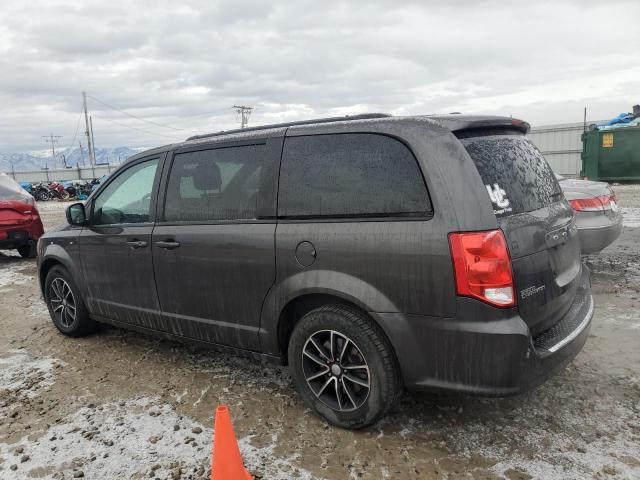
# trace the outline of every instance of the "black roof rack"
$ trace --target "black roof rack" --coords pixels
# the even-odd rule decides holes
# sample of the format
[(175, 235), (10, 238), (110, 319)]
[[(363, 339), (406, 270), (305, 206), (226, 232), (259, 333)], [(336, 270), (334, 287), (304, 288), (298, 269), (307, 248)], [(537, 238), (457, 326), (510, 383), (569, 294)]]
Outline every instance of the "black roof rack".
[(187, 138), (187, 141), (212, 137), (230, 134), (240, 133), (285, 127), (315, 124), (328, 123), (341, 121), (370, 119), (390, 117), (392, 115), (381, 113), (368, 113), (364, 114), (353, 115), (349, 116), (320, 118), (318, 119), (291, 122), (265, 125), (240, 129), (236, 129), (207, 134), (198, 135)]

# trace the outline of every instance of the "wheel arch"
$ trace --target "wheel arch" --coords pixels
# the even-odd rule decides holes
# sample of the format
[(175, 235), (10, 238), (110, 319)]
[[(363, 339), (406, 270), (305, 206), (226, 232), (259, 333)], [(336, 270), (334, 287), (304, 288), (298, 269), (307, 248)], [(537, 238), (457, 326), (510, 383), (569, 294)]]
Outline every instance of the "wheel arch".
[(338, 294), (321, 292), (314, 292), (301, 294), (292, 299), (282, 308), (278, 317), (277, 332), (277, 338), (279, 354), (285, 366), (288, 362), (288, 351), (289, 341), (294, 328), (297, 324), (306, 314), (315, 309), (325, 305), (342, 305), (358, 311), (364, 316), (370, 319), (373, 323), (385, 337), (392, 349), (397, 362), (397, 356), (394, 347), (380, 321), (376, 317), (375, 313), (367, 310), (366, 307), (356, 300), (347, 298)]
[[(64, 250), (59, 247), (57, 248), (61, 252), (48, 252), (43, 259), (39, 263), (38, 272), (40, 289), (44, 296), (44, 290), (46, 278), (52, 268), (58, 265), (66, 269), (70, 275), (74, 276), (75, 271), (72, 267), (72, 260)], [(76, 282), (81, 290), (80, 282)], [(62, 252), (62, 255), (58, 254)]]

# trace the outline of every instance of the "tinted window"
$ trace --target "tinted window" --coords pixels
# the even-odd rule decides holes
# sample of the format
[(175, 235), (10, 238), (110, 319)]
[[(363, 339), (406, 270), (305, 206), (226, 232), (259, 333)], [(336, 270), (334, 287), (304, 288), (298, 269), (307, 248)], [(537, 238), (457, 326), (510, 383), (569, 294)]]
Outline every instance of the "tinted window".
[(150, 209), (154, 180), (158, 164), (158, 158), (140, 163), (128, 168), (116, 177), (99, 195), (94, 202), (93, 215), (90, 223), (100, 225), (126, 223), (141, 223), (149, 221)]
[(562, 198), (562, 192), (555, 175), (538, 149), (524, 136), (504, 135), (492, 135), (466, 138), (461, 140), (476, 165), (492, 203), (496, 216), (503, 216), (533, 211), (544, 207)]
[(406, 146), (394, 138), (373, 134), (341, 134), (309, 136), (286, 138), (285, 143), (281, 171), (278, 207), (278, 215), (286, 217), (351, 217), (400, 215), (423, 215), (432, 210), (422, 175), (415, 159)]
[(165, 207), (165, 221), (194, 221), (252, 219), (256, 217), (259, 190), (262, 172), (261, 150), (266, 147), (259, 145), (204, 150), (179, 154), (175, 155), (169, 179)]

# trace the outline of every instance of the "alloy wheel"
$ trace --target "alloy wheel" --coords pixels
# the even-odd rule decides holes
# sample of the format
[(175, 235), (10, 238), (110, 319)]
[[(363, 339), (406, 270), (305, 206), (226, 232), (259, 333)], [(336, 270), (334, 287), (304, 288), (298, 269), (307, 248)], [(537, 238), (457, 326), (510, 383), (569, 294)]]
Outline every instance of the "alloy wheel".
[(50, 303), (54, 316), (61, 326), (68, 328), (72, 326), (76, 318), (76, 304), (74, 296), (70, 286), (64, 279), (58, 277), (51, 282), (49, 291)]
[(309, 387), (315, 396), (327, 406), (334, 410), (343, 412), (356, 410), (364, 404), (369, 395), (371, 387), (371, 379), (369, 367), (363, 354), (354, 341), (342, 333), (332, 330), (322, 330), (311, 335), (305, 343), (302, 352), (302, 365), (303, 373)]

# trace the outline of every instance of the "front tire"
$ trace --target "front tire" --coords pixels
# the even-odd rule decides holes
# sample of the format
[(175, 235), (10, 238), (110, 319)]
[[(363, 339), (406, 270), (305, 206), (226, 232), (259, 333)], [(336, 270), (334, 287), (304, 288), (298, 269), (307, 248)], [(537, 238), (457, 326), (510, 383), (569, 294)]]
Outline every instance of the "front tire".
[(396, 404), (402, 391), (401, 375), (391, 345), (381, 329), (368, 317), (360, 311), (345, 305), (328, 305), (317, 308), (306, 314), (295, 327), (290, 340), (288, 356), (290, 369), (296, 389), (308, 405), (319, 415), (334, 425), (349, 429), (363, 428), (374, 423), (387, 413), (390, 408)]
[(45, 300), (51, 317), (54, 324), (59, 331), (65, 335), (73, 337), (80, 337), (85, 336), (93, 332), (96, 328), (96, 323), (90, 319), (79, 290), (73, 279), (66, 269), (60, 266), (55, 266), (48, 273), (45, 282)]

